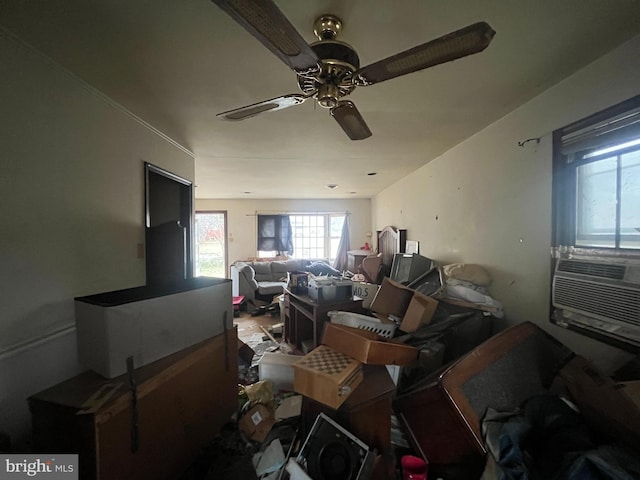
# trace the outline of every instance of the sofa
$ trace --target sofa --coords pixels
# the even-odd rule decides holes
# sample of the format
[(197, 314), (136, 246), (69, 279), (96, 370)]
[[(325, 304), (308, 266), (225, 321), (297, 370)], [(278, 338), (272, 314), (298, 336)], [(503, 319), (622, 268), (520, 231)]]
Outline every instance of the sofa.
[(316, 259), (288, 259), (286, 260), (264, 261), (238, 261), (231, 265), (231, 277), (233, 284), (233, 296), (244, 296), (246, 301), (256, 304), (256, 300), (270, 302), (274, 296), (281, 294), (288, 281), (288, 273), (296, 271), (309, 271), (315, 275), (340, 274), (332, 268), (326, 260)]

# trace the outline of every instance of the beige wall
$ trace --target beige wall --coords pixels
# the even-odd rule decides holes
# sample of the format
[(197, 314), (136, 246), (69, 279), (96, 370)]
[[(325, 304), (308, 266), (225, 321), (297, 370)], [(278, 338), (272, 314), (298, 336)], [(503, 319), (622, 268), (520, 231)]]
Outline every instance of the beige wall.
[[(373, 199), (374, 229), (390, 224), (407, 229), (408, 238), (420, 241), (420, 252), (443, 263), (458, 262), (479, 263), (486, 267), (495, 279), (490, 289), (493, 296), (504, 304), (508, 324), (530, 320), (542, 326), (579, 353), (591, 358), (603, 368), (610, 370), (628, 358), (627, 354), (598, 342), (551, 325), (548, 320), (549, 301), (551, 217), (551, 131), (640, 93), (640, 36), (578, 72), (379, 194)], [(517, 143), (532, 137), (542, 137), (539, 145), (532, 141), (520, 148)]]
[(144, 260), (137, 257), (137, 244), (144, 242), (143, 210), (144, 200), (143, 162), (148, 161), (189, 179), (194, 179), (194, 162), (192, 157), (63, 69), (17, 41), (0, 29), (0, 62), (2, 66), (0, 150), (0, 190), (2, 197), (0, 204), (0, 293), (0, 430), (11, 433), (16, 442), (28, 431), (28, 413), (26, 399), (29, 395), (69, 377), (81, 370), (77, 362), (73, 297), (145, 284)]
[(350, 249), (357, 249), (366, 242), (371, 243), (371, 208), (369, 199), (339, 199), (335, 200), (321, 199), (315, 200), (257, 199), (225, 200), (195, 199), (196, 210), (218, 210), (227, 211), (228, 233), (228, 253), (229, 263), (242, 259), (256, 256), (256, 213), (282, 213), (351, 212), (350, 219)]

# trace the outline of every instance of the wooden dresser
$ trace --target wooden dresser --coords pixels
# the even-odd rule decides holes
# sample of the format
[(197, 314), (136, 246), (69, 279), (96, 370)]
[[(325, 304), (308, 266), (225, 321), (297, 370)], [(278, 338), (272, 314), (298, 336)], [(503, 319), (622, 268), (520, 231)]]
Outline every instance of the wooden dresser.
[(29, 404), (32, 416), (33, 442), (34, 452), (49, 453), (79, 453), (80, 478), (102, 480), (173, 479), (180, 475), (195, 459), (203, 446), (215, 436), (223, 424), (229, 421), (237, 406), (237, 332), (234, 328), (182, 351), (135, 370), (137, 389), (135, 415), (127, 375), (108, 380), (90, 370), (30, 397)]

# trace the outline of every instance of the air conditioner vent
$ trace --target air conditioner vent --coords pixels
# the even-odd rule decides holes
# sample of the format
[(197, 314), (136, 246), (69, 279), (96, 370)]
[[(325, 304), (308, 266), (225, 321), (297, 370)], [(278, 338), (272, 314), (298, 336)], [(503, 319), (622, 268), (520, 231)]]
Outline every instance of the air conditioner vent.
[(560, 260), (557, 269), (560, 272), (566, 272), (593, 276), (603, 278), (607, 278), (619, 280), (623, 280), (625, 273), (625, 266), (623, 265), (605, 264), (571, 260)]
[(640, 326), (640, 296), (638, 290), (600, 283), (595, 283), (556, 275), (554, 282), (554, 305), (561, 308), (566, 308), (587, 315), (617, 320), (621, 322), (634, 324)]

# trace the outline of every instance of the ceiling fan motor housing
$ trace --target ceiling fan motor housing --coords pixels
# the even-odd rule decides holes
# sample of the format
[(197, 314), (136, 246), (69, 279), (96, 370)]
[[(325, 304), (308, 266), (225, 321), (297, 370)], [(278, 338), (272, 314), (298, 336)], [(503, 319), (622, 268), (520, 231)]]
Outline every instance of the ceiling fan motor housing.
[(346, 43), (334, 40), (324, 40), (310, 45), (314, 52), (318, 57), (322, 66), (320, 74), (316, 77), (298, 76), (299, 88), (306, 94), (311, 94), (318, 90), (318, 101), (321, 106), (328, 108), (334, 107), (340, 97), (350, 94), (356, 86), (351, 82), (352, 75), (360, 66), (359, 57), (353, 48)]

